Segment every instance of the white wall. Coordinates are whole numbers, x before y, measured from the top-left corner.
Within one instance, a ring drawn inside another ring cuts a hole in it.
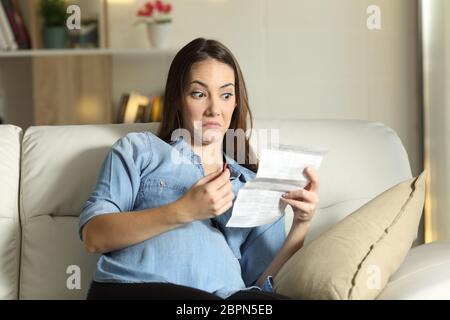
[[[172,45],[177,49],[199,36],[220,40],[234,52],[244,72],[248,87],[252,108],[256,117],[269,118],[317,118],[364,119],[383,122],[397,131],[409,154],[414,175],[422,169],[420,84],[418,71],[417,14],[417,4],[415,0],[213,0],[172,0],[174,19]],[[120,62],[115,63],[113,91],[115,105],[118,105],[122,88],[135,88],[147,93],[163,90],[170,59],[166,58],[132,58],[120,57]],[[115,47],[148,47],[144,26],[133,27],[134,15],[143,0],[109,0],[109,17],[112,27],[111,45]],[[372,4],[379,5],[382,15],[382,30],[369,31],[366,26],[366,8]],[[145,75],[147,81],[141,81]]]

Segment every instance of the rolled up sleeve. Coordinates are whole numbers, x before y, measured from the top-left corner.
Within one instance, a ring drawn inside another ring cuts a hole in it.
[[[103,162],[96,183],[92,192],[85,204],[79,216],[79,236],[82,241],[82,229],[85,224],[94,217],[103,214],[118,212],[127,212],[133,209],[135,200],[139,190],[141,169],[146,162],[150,160],[150,143],[143,134],[132,133],[118,140],[111,148]]]

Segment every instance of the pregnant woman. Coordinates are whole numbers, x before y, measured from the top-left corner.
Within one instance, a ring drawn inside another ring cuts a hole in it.
[[[248,119],[251,127],[252,120],[245,83],[240,67],[230,50],[218,41],[199,38],[189,43],[177,53],[170,67],[166,86],[162,121],[157,136],[150,132],[130,133],[114,144],[104,160],[95,186],[80,215],[79,228],[80,236],[89,252],[101,254],[88,294],[87,299],[281,299],[286,298],[273,291],[273,279],[284,264],[302,245],[317,205],[318,180],[315,170],[306,168],[304,175],[311,181],[305,189],[291,191],[280,199],[292,207],[294,213],[292,226],[286,236],[284,216],[271,224],[252,228],[226,228],[232,212],[233,202],[240,188],[255,176],[258,167],[249,147],[248,137],[238,140],[235,135],[233,152],[227,152],[225,140],[229,130],[246,132]]]

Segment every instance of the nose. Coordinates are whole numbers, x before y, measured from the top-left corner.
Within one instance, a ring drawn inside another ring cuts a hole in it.
[[[206,114],[208,116],[219,116],[221,113],[220,104],[216,100],[215,98],[211,98],[209,102],[208,109],[207,107]]]

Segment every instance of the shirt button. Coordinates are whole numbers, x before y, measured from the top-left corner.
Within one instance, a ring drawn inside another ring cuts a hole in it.
[[[164,187],[165,186],[165,182],[162,180],[160,180],[160,186]]]

